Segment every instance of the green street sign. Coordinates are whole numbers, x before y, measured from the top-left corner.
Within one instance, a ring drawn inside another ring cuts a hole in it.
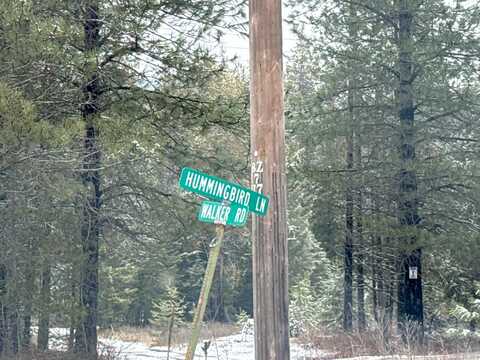
[[[209,201],[204,201],[202,205],[198,214],[198,220],[208,223],[227,225],[239,227],[245,225],[248,217],[248,212],[246,208],[235,205],[229,206],[221,203]]]
[[[244,187],[210,175],[206,174],[194,169],[188,168],[183,168],[180,176],[179,185],[184,189],[218,201],[226,201],[246,208],[250,211],[262,216],[266,215],[269,201],[268,197]]]

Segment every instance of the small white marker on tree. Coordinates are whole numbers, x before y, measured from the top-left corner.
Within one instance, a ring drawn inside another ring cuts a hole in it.
[[[409,279],[411,279],[413,280],[418,278],[418,267],[415,267],[411,266],[413,267],[409,267]]]

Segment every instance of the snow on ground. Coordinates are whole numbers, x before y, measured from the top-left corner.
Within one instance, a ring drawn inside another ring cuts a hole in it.
[[[212,340],[208,351],[207,358],[201,348],[203,344],[201,340],[197,346],[195,360],[254,360],[254,338],[252,334],[247,335],[237,334]],[[397,355],[383,356],[363,356],[346,359],[339,359],[332,354],[328,354],[315,349],[310,349],[294,342],[294,340],[290,342],[291,354],[291,360],[314,360],[312,359],[337,360],[480,360],[480,353],[448,355],[444,356],[401,356]],[[99,339],[101,350],[103,345],[112,348],[114,353],[119,354],[119,360],[167,360],[167,346],[159,346],[149,347],[141,343],[135,342],[128,342],[110,339]],[[50,340],[49,344],[50,348],[61,350],[66,350],[69,329],[57,328],[52,328],[50,331]],[[184,360],[186,349],[186,345],[172,347],[170,354],[170,360]],[[34,335],[37,329],[33,328]]]
[[[67,328],[49,328],[49,342],[48,344],[50,350],[51,349],[62,351],[66,351],[67,347],[70,330]],[[32,334],[37,337],[38,331],[38,327],[32,325]]]
[[[195,359],[220,360],[254,360],[254,343],[252,334],[242,341],[242,335],[239,334],[216,339],[216,342],[212,341],[206,358],[201,348],[204,343],[200,342],[195,353]],[[398,355],[380,356],[362,356],[345,359],[340,359],[332,354],[323,353],[317,350],[305,348],[291,341],[290,345],[291,349],[291,360],[314,360],[312,359],[337,360],[480,360],[480,353],[447,355],[439,356],[402,356]],[[106,340],[104,343],[111,346],[120,352],[124,356],[125,360],[163,360],[167,359],[167,347],[148,347],[142,344],[136,343],[130,343],[118,341]],[[179,347],[172,347],[170,354],[170,360],[185,360],[186,345]]]
[[[199,341],[195,355],[195,359],[210,360],[254,360],[254,338],[252,334],[238,334],[211,340],[206,359],[204,353],[201,348],[204,342]],[[150,347],[138,342],[128,342],[110,339],[99,339],[99,347],[101,353],[103,348],[107,347],[112,349],[114,354],[118,354],[120,360],[167,360],[167,346],[158,346]],[[59,350],[66,351],[69,333],[69,329],[61,328],[50,328],[49,348]],[[304,360],[318,358],[323,354],[317,351],[303,347],[292,340],[290,344],[291,352],[291,360]],[[171,347],[169,360],[184,360],[186,351],[187,345],[173,346]],[[37,329],[33,327],[33,333],[36,334]]]
[[[362,356],[351,358],[341,358],[343,359],[335,358],[331,358],[337,360],[480,360],[480,353],[472,353],[468,354],[467,353],[463,354],[441,355],[405,355],[398,355],[376,356]]]
[[[254,360],[254,342],[253,335],[246,336],[244,340],[242,334],[237,334],[213,340],[208,350],[207,359],[201,348],[204,342],[199,342],[195,355],[195,359],[228,360]],[[163,360],[167,359],[167,347],[148,347],[139,343],[131,343],[114,340],[101,340],[104,344],[112,347],[118,351],[124,356],[126,360]],[[306,349],[291,341],[291,360],[303,360],[317,358],[323,354],[319,354],[314,350]],[[184,360],[186,349],[186,345],[173,347],[171,348],[170,355],[170,360]]]

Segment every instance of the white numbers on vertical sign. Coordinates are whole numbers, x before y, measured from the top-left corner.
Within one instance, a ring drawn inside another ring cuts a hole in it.
[[[416,267],[411,266],[410,268],[409,266],[409,279],[418,279],[418,268]]]
[[[263,162],[260,160],[253,160],[252,163],[252,182],[253,180],[252,189],[253,191],[261,193],[263,189],[263,175],[264,169]]]
[[[258,161],[254,161],[252,165],[252,172],[255,173],[263,173],[264,169],[263,168],[263,162],[259,160]]]

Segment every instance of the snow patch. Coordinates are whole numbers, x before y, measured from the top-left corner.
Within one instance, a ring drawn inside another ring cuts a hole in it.
[[[204,342],[200,342],[197,346],[195,354],[195,359],[228,360],[254,360],[254,339],[253,335],[247,334],[238,334],[216,339],[212,341],[207,354],[207,359],[201,348]],[[155,359],[162,360],[167,359],[167,347],[148,347],[139,343],[132,343],[108,339],[101,341],[106,345],[112,347],[128,360],[148,360]],[[314,358],[322,355],[314,350],[303,347],[291,341],[291,360],[305,360]],[[184,360],[187,347],[186,345],[172,347],[170,354],[170,360]]]

